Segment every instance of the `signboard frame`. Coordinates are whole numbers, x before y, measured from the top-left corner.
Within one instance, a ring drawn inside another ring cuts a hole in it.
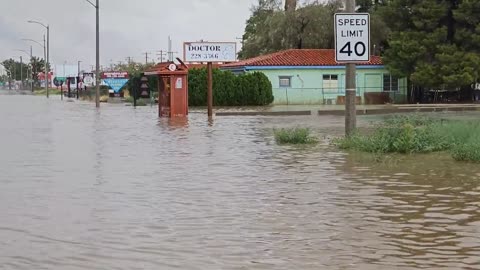
[[[214,63],[223,62],[221,63],[229,62],[233,62],[237,61],[237,42],[184,42],[183,47],[183,56],[184,62],[210,62]],[[207,51],[202,52],[202,51],[196,53],[195,57],[191,54],[189,49],[188,51],[188,46],[209,46],[213,47],[218,50],[212,52],[208,50],[211,48],[207,48]],[[233,52],[228,50],[228,48],[233,48]],[[215,60],[215,54],[219,55]],[[231,58],[227,57],[227,53],[229,57],[231,54]],[[219,57],[223,55],[223,58],[219,58]]]
[[[370,13],[335,13],[334,17],[335,37],[335,61],[338,63],[364,63],[370,61],[371,50],[370,45],[371,41],[370,32]],[[342,26],[341,28],[338,24],[339,17],[360,17],[356,19],[366,19],[366,29],[363,25],[352,31],[356,31],[363,30],[362,35],[366,31],[366,35],[361,37],[350,37],[350,39],[346,41],[342,42],[338,39],[342,38],[343,30],[347,30]],[[340,56],[340,52],[345,49],[348,44],[347,53],[351,52],[355,56],[346,56],[350,58],[346,59]],[[366,55],[364,58],[358,59],[358,52],[361,48],[362,43],[364,51],[359,57]],[[338,35],[340,30],[340,36]]]

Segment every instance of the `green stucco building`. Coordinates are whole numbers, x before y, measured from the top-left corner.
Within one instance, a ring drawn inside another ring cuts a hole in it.
[[[326,49],[292,49],[224,65],[220,68],[236,73],[249,72],[262,72],[269,78],[272,84],[274,97],[274,104],[281,105],[343,104],[345,95],[345,65],[336,63],[335,59],[334,50]],[[407,82],[405,78],[394,78],[387,70],[378,56],[371,56],[370,62],[357,64],[357,97],[358,103],[367,104],[400,103],[407,103]]]

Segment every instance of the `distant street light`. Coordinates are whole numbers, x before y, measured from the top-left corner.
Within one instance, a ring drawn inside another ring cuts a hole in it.
[[[20,57],[21,61],[21,68],[22,74],[21,73],[22,88],[23,86],[23,64],[22,57]],[[26,50],[16,49],[14,50],[17,51],[22,52],[26,54],[30,57],[31,60],[31,56]],[[28,71],[28,64],[27,66],[27,73]],[[28,76],[27,77],[28,79]]]
[[[89,0],[84,0],[86,1],[92,5],[96,10],[96,107],[99,108],[100,106],[99,93],[100,95],[100,78],[99,49],[100,51],[99,44],[99,0],[96,0],[96,4],[94,4]]]
[[[47,98],[49,98],[48,82],[49,70],[48,66],[49,60],[49,26],[37,21],[29,20],[28,23],[31,23],[38,24],[46,28],[47,32],[47,39],[46,52],[45,77],[46,87],[45,85]]]
[[[78,72],[77,77],[78,75],[77,80],[77,99],[79,99],[80,87],[80,63],[83,61],[78,61]]]
[[[47,52],[45,42],[45,35],[43,40],[44,44],[43,45],[39,42],[35,40],[31,39],[23,39],[21,40],[33,42],[37,44],[42,47],[43,47],[44,51],[45,67],[45,71],[49,70],[48,69],[48,64],[46,58],[47,60]],[[45,85],[46,90],[47,98],[49,97],[48,86],[48,74],[49,73],[45,72],[46,82],[46,87]],[[33,82],[32,84],[32,93],[33,91]]]

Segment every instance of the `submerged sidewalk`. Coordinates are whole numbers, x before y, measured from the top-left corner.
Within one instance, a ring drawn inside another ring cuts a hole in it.
[[[257,115],[270,116],[284,116],[307,115],[344,115],[345,111],[345,105],[279,105],[277,106],[253,107],[233,107],[229,108],[225,107],[215,108],[215,114],[218,116],[253,116]],[[396,113],[432,112],[441,111],[480,111],[480,104],[405,104],[401,105],[356,105],[357,115],[389,114]]]

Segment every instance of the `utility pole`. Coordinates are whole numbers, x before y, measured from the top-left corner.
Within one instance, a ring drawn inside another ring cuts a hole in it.
[[[99,44],[99,0],[96,0],[96,6],[95,4],[96,12],[96,107],[99,108],[100,106],[99,98],[100,90],[100,77],[99,68],[100,70],[99,63],[99,49],[100,51]]]
[[[50,29],[48,23],[46,26],[44,23],[36,21],[30,20],[29,19],[28,23],[32,23],[41,25],[42,26],[46,29],[47,33],[47,40],[45,45],[45,35],[44,38],[45,63],[45,81],[46,87],[45,85],[46,91],[46,95],[48,99],[49,97],[48,81],[49,71],[48,65],[49,61],[49,31]]]
[[[49,98],[48,84],[48,80],[47,65],[47,55],[46,42],[45,35],[43,36],[44,40],[44,59],[45,65],[44,71],[45,79],[45,83],[46,97]]]
[[[21,55],[20,57],[20,71],[21,77],[20,75],[22,90],[23,88],[23,59]]]
[[[31,70],[31,90],[33,94],[34,91],[34,75],[35,73],[33,65],[33,46],[30,46],[30,64],[32,65]]]
[[[93,6],[96,10],[96,74],[95,78],[96,82],[96,100],[95,98],[96,103],[96,107],[99,108],[100,106],[100,99],[99,101],[100,95],[100,63],[99,65],[100,59],[99,54],[100,50],[99,39],[99,0],[96,0],[96,4],[93,4],[90,0],[86,0],[87,2]]]
[[[147,66],[148,62],[148,58],[149,60],[148,55],[151,53],[148,52],[143,53],[145,54],[145,63]]]
[[[47,60],[46,67],[46,82],[47,94],[47,98],[49,98],[49,87],[48,89],[49,83],[49,65],[48,67],[49,63],[49,25],[46,26],[47,30],[47,55],[46,62]]]
[[[164,56],[168,55],[167,54],[165,51],[161,50],[160,51],[156,51],[158,52],[157,55],[158,57],[159,55],[159,59],[162,64],[164,60]]]
[[[77,100],[79,99],[80,87],[80,63],[83,61],[78,61],[77,79]]]
[[[353,63],[346,63],[346,92],[345,107],[346,105],[345,112],[345,128],[346,136],[352,136],[356,129],[356,65]],[[355,0],[346,0],[346,13],[355,13]]]

